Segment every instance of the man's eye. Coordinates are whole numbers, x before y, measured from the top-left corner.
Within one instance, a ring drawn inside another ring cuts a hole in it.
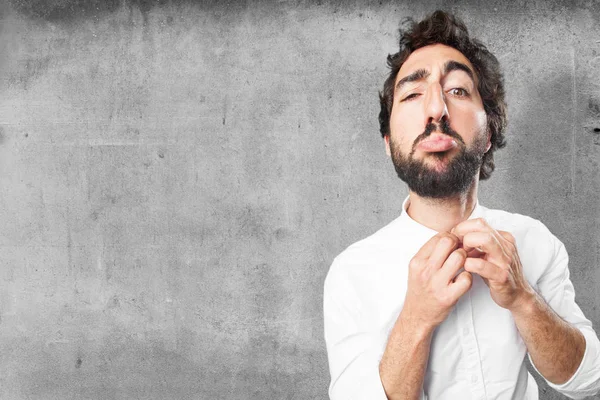
[[[402,99],[401,101],[403,102],[409,100],[411,100],[419,96],[419,93],[412,93]]]
[[[449,91],[449,93],[452,95],[460,97],[465,97],[469,95],[468,91],[466,89],[462,88],[454,88]]]

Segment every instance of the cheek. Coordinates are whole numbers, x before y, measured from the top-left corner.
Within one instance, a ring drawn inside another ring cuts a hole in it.
[[[475,109],[471,107],[456,107],[449,113],[451,124],[455,126],[455,130],[459,133],[463,133],[470,136],[478,136],[485,133],[487,130],[487,116],[484,110],[480,109]]]
[[[418,117],[415,111],[411,112],[410,107],[403,107],[399,109],[397,108],[393,108],[390,118],[390,127],[391,133],[396,139],[396,143],[411,142],[419,135],[423,132],[424,128],[422,122]]]
[[[481,143],[482,145],[486,145],[488,140],[487,133],[488,132],[487,127],[487,116],[484,111],[482,111],[475,114],[473,121],[473,130],[472,134],[477,142]]]
[[[480,131],[481,130],[486,131],[487,129],[487,116],[484,110],[481,110],[476,113],[476,115],[475,119]]]

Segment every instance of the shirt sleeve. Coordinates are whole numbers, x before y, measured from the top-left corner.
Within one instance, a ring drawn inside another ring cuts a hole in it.
[[[547,381],[548,385],[557,391],[573,399],[581,399],[596,394],[600,389],[600,342],[592,327],[592,323],[587,319],[575,301],[575,294],[573,285],[569,278],[568,255],[562,242],[553,236],[554,244],[554,256],[551,263],[537,283],[538,290],[549,306],[563,319],[579,329],[585,338],[586,346],[583,358],[576,372],[567,382],[559,385]],[[529,356],[532,366],[539,372]]]
[[[360,326],[362,308],[357,295],[344,272],[342,263],[336,258],[325,281],[324,290],[324,332],[327,350],[331,380],[329,388],[329,395],[332,400],[370,399],[375,400],[388,400],[379,375],[379,364],[382,352],[380,343],[387,343],[387,338],[382,338],[380,333],[370,331]]]

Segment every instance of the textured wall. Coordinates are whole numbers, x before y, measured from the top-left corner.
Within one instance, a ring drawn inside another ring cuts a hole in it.
[[[378,92],[386,74],[385,55],[395,50],[397,22],[408,15],[419,17],[440,7],[443,2],[286,1],[259,2],[16,0],[0,6],[0,399],[325,399],[329,376],[322,332],[322,283],[333,257],[353,242],[368,235],[395,217],[407,192],[395,175],[377,130]],[[600,201],[600,2],[566,0],[490,6],[458,1],[443,6],[459,15],[503,62],[510,108],[509,146],[498,154],[498,170],[481,188],[481,203],[539,217],[568,246],[577,298],[587,316],[600,327]],[[541,387],[542,399],[563,398]]]

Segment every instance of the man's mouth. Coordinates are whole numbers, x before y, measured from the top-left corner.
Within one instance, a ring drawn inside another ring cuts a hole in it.
[[[417,145],[417,149],[418,149],[424,152],[442,152],[450,150],[458,146],[457,140],[445,135],[430,135],[430,136],[420,141]]]

